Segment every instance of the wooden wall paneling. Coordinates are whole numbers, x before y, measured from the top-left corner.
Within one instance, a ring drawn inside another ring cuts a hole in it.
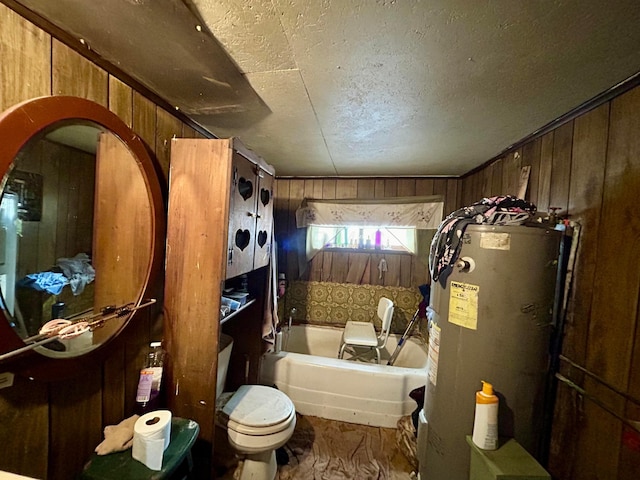
[[[145,143],[151,152],[155,154],[156,150],[155,142],[156,138],[157,113],[155,104],[137,92],[133,90],[133,110],[132,129]]]
[[[349,253],[345,252],[335,252],[332,254],[331,265],[331,270],[330,277],[328,281],[338,283],[346,283],[349,266]],[[326,257],[325,260],[326,263]]]
[[[51,94],[51,36],[35,26],[4,5],[0,3],[0,79],[0,111],[4,111],[11,106],[29,99]]]
[[[411,277],[409,283],[409,287],[419,286],[426,283],[429,283],[428,258],[428,254],[425,254],[423,258],[422,258],[417,255],[411,255]],[[428,249],[428,245],[425,247]],[[375,265],[377,268],[377,264]]]
[[[326,199],[330,200],[336,198],[337,185],[336,184],[336,179],[331,178],[327,179],[324,179],[322,185],[322,199]]]
[[[481,195],[484,197],[488,197],[492,196],[492,189],[493,171],[495,167],[495,163],[492,163],[483,169],[480,173],[482,177],[481,184]]]
[[[598,226],[601,207],[607,144],[609,106],[606,104],[576,119],[574,127],[568,209],[570,217],[582,225],[577,256],[578,269],[574,272],[572,292],[565,317],[565,323],[562,350],[563,354],[579,364],[584,365],[596,262],[598,257]],[[576,460],[581,454],[578,449],[584,449],[583,440],[575,441],[582,426],[582,414],[576,392],[560,383],[556,396],[550,449],[549,468],[558,478],[573,478]],[[562,364],[561,372],[582,386],[585,378],[580,372]],[[532,142],[535,147],[524,146],[525,155],[530,154],[534,160],[537,153],[539,163],[540,142]],[[531,191],[537,193],[537,180]]]
[[[378,178],[374,180],[374,198],[384,198],[385,194],[385,180],[381,178]]]
[[[416,180],[413,178],[399,178],[397,184],[397,196],[401,197],[414,196],[416,195]]]
[[[286,179],[276,179],[274,182],[274,217],[275,239],[277,243],[277,265],[278,271],[286,274],[288,273],[287,264],[287,244],[289,240],[287,233],[289,216],[288,206],[290,193],[290,180]]]
[[[60,166],[58,180],[59,182],[57,194],[56,240],[56,244],[55,259],[68,256],[67,251],[67,216],[69,215],[72,191],[69,187],[75,172],[68,168],[64,168],[64,162],[60,161]]]
[[[304,179],[304,198],[323,199],[323,179]]]
[[[631,333],[635,331],[634,320],[637,312],[640,281],[640,268],[629,268],[628,260],[639,257],[638,241],[620,241],[640,229],[640,216],[624,214],[637,209],[637,194],[640,190],[640,145],[640,117],[637,113],[640,109],[640,89],[636,89],[612,101],[611,105],[608,156],[606,165],[602,214],[600,220],[598,252],[600,256],[607,253],[606,262],[600,261],[596,268],[594,287],[593,310],[589,332],[589,349],[587,357],[588,367],[620,389],[626,388],[628,380],[628,368],[632,344]],[[616,329],[608,328],[608,318],[616,318]]]
[[[18,237],[18,265],[17,278],[21,278],[25,275],[50,268],[55,260],[56,228],[57,224],[57,190],[58,160],[55,155],[51,155],[51,143],[43,141],[34,146],[30,154],[23,156],[20,168],[25,171],[42,175],[43,179],[43,207],[41,220],[37,222],[22,222],[22,235]]]
[[[474,174],[465,178],[464,182],[464,186],[463,197],[465,205],[470,205],[474,203],[478,200],[477,194],[475,190],[476,185],[475,184],[476,176]]]
[[[50,395],[51,435],[50,440],[48,478],[55,479],[68,479],[75,478],[96,447],[102,440],[102,399],[101,395],[102,377],[100,365],[88,365],[86,370],[81,379],[76,379],[50,384]]]
[[[394,197],[398,196],[398,179],[392,178],[388,178],[384,180],[384,197]]]
[[[414,255],[407,254],[399,255],[400,259],[400,279],[399,277],[400,286],[408,288],[412,287],[412,272],[412,264],[415,257]]]
[[[553,152],[553,140],[554,132],[552,131],[542,137],[541,142],[540,168],[538,180],[538,192],[537,197],[538,201],[537,208],[538,212],[545,212],[549,211],[550,189]]]
[[[128,127],[133,128],[133,89],[112,75],[109,75],[109,85],[108,108],[118,116]]]
[[[512,152],[505,156],[503,163],[503,193],[517,197],[519,184],[521,164],[521,150],[519,149]]]
[[[336,199],[348,199],[357,198],[357,186],[358,180],[354,179],[336,179]]]
[[[305,189],[305,184],[304,180],[296,179],[291,179],[289,187],[288,220],[287,225],[287,237],[290,243],[289,248],[287,248],[287,270],[286,275],[289,280],[297,279],[304,271],[300,271],[299,262],[299,252],[304,254],[306,247],[306,239],[305,237],[306,229],[299,229],[296,227],[295,212],[299,208],[304,197]]]
[[[0,443],[3,451],[0,457],[0,471],[13,472],[38,479],[55,478],[48,475],[49,423],[48,384],[42,382],[32,381],[20,376],[15,376],[13,386],[0,389],[0,418],[3,426],[0,430]]]
[[[501,158],[493,162],[493,176],[491,186],[491,196],[503,195],[504,194],[502,182],[503,159]]]
[[[394,287],[401,286],[401,262],[400,255],[394,254],[385,255],[386,264],[388,269],[384,276],[384,285]]]
[[[102,427],[109,425],[116,425],[130,414],[125,410],[126,382],[126,374],[127,376],[125,345],[124,341],[114,341],[111,346],[109,355],[103,365],[102,388]],[[139,368],[133,369],[132,376],[137,379],[135,373]],[[143,367],[142,363],[139,367]]]
[[[356,252],[354,253],[350,253],[348,257],[348,268],[345,283],[358,284],[367,283],[369,277],[363,282],[365,278],[365,272],[370,272],[369,264],[370,262],[370,255],[367,253],[362,253]]]
[[[458,197],[459,181],[455,179],[448,179],[446,182],[446,192],[444,208],[443,215],[445,217],[450,213],[458,209],[460,206],[458,203]]]
[[[640,137],[638,133],[640,129],[640,89],[635,89],[611,101],[609,139],[598,250],[600,255],[607,253],[606,261],[600,261],[596,266],[592,312],[590,323],[586,367],[621,391],[627,391],[634,343],[633,335],[637,330],[638,294],[640,286],[640,268],[629,268],[629,259],[638,257],[638,241],[621,241],[621,237],[640,231],[640,217],[624,213],[637,209],[637,193],[640,189]],[[584,455],[578,459],[579,467],[591,470],[595,475],[615,477],[617,465],[622,430],[620,422],[595,407],[583,434],[585,439]],[[624,414],[624,406],[620,399],[609,399],[609,392],[593,382],[585,381],[585,385],[593,390],[620,414]],[[609,448],[600,452],[596,447],[604,438],[608,439]],[[611,328],[611,319],[615,319],[615,328]]]
[[[478,174],[476,173],[465,178],[464,197],[465,201],[465,205],[471,205],[481,199],[478,196],[477,186],[477,182]]]
[[[584,364],[587,345],[588,323],[590,317],[594,285],[596,265],[600,256],[598,241],[603,194],[607,149],[609,114],[609,104],[607,103],[575,120],[568,202],[569,218],[579,223],[581,228],[577,254],[577,262],[579,266],[573,277],[573,285],[565,325],[565,336],[563,342],[563,353],[580,364]]]
[[[162,108],[158,107],[156,109],[157,121],[155,139],[155,154],[162,172],[163,178],[161,184],[168,185],[168,180],[171,149],[171,138],[181,138],[183,123],[171,114]]]
[[[319,259],[320,267],[320,277],[314,277],[320,281],[327,282],[333,281],[332,278],[333,254],[332,252],[324,252],[324,251],[317,254],[316,257],[322,257]]]
[[[446,198],[447,188],[447,179],[438,178],[433,180],[433,195],[441,195]],[[450,212],[445,212],[445,216],[447,215],[446,214]]]
[[[89,253],[92,249],[92,237],[94,218],[94,204],[93,200],[95,195],[95,157],[92,155],[84,155],[78,158],[79,162],[74,162],[76,173],[75,183],[78,192],[76,210],[77,214],[75,238],[72,239],[72,247],[69,251],[74,255],[81,252]]]
[[[483,175],[480,171],[473,175],[473,189],[474,195],[473,202],[479,201],[484,197],[484,193],[482,189],[483,185]]]
[[[108,108],[108,75],[105,71],[89,60],[56,39],[52,39],[52,91],[54,95],[69,95],[88,99]]]
[[[537,138],[523,146],[522,153],[522,164],[523,166],[527,165],[531,167],[530,170],[528,185],[525,197],[526,200],[537,206],[538,198],[538,190],[540,171],[540,160],[541,142],[540,138]]]
[[[640,434],[629,427],[625,425],[623,428],[619,462],[619,473],[618,480],[636,480],[640,464]],[[636,402],[640,402],[640,338],[639,331],[637,326],[640,321],[639,314],[636,314],[636,322],[635,341],[633,351],[630,371],[629,386],[628,393]],[[626,400],[624,413],[626,418],[634,422],[640,422],[640,404]]]
[[[192,127],[188,125],[184,125],[183,128],[183,132],[182,137],[185,138],[199,138],[201,139],[208,138]]]
[[[358,179],[357,192],[357,198],[364,199],[370,199],[375,198],[375,179]]]
[[[571,158],[574,122],[572,121],[561,126],[554,131],[554,139],[551,180],[549,195],[549,207],[559,207],[558,214],[563,216],[567,214],[569,188],[571,169]]]
[[[79,252],[74,252],[75,248],[75,240],[78,233],[78,221],[80,217],[78,210],[80,198],[79,197],[80,192],[79,181],[85,180],[79,178],[78,174],[81,170],[75,165],[69,165],[72,174],[69,178],[68,185],[68,199],[66,217],[64,222],[66,227],[65,231],[66,235],[64,253],[61,257],[71,257]]]
[[[418,196],[428,196],[434,194],[434,179],[430,178],[416,178],[415,193]]]
[[[323,264],[324,252],[320,252],[314,256],[309,263],[308,270],[302,279],[307,279],[311,281],[322,281],[323,275]]]

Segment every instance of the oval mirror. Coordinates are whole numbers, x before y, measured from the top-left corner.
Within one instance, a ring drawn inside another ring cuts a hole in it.
[[[151,275],[159,266],[162,241],[162,202],[159,183],[151,160],[142,142],[116,115],[96,103],[79,98],[58,96],[38,98],[13,107],[0,116],[0,136],[4,144],[0,152],[1,195],[0,212],[0,303],[5,319],[0,319],[0,354],[22,348],[42,338],[42,328],[53,320],[62,319],[76,327],[87,321],[92,326],[79,335],[50,339],[35,348],[28,356],[52,359],[68,359],[88,355],[102,347],[123,329],[145,297]],[[125,307],[121,314],[113,315],[112,306]]]

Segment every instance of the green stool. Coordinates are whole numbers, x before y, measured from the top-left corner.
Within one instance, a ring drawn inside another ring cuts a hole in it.
[[[183,475],[188,477],[193,467],[191,449],[199,434],[199,426],[195,421],[173,416],[171,426],[171,437],[170,444],[164,452],[161,471],[155,471],[148,468],[142,463],[132,458],[132,452],[130,448],[124,451],[101,456],[94,454],[84,467],[80,478],[84,480],[144,480],[169,479],[181,467],[185,470]]]

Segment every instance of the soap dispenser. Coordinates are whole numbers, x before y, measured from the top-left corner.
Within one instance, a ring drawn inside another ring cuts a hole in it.
[[[481,449],[488,450],[495,450],[498,446],[498,415],[499,399],[494,393],[492,384],[482,380],[482,390],[476,392],[475,415],[472,439],[474,444]]]

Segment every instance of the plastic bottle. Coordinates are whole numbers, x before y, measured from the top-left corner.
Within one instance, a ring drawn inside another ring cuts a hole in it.
[[[476,392],[475,415],[472,439],[475,445],[484,450],[495,450],[498,446],[498,412],[499,402],[498,398],[494,393],[492,384],[482,381],[482,390]]]
[[[136,396],[136,413],[143,414],[155,410],[159,408],[160,392],[165,352],[162,348],[161,342],[152,342],[146,359],[144,368],[140,372],[139,381]]]

